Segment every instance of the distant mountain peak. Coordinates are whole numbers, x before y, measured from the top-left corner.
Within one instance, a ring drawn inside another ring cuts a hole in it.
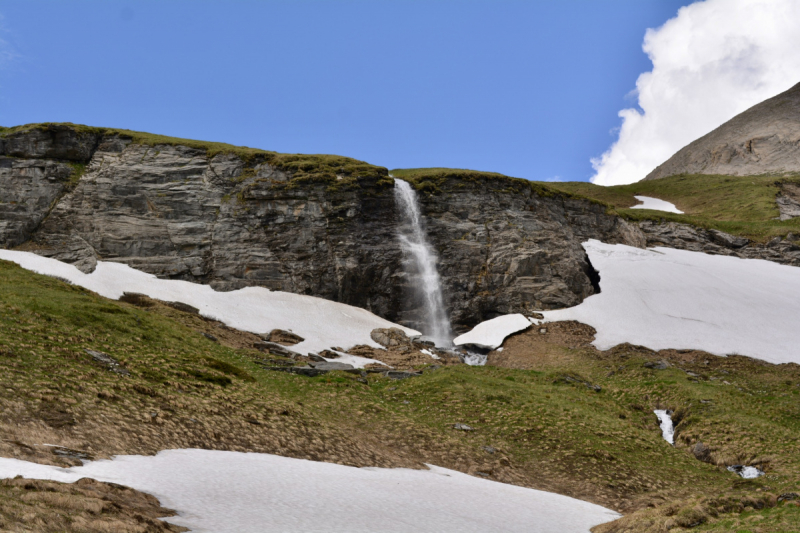
[[[751,107],[709,133],[686,146],[646,176],[643,180],[652,180],[685,173],[694,174],[751,175],[774,174],[800,174],[800,82],[787,91]]]

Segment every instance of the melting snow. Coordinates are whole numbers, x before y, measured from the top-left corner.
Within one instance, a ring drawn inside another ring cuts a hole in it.
[[[674,445],[674,428],[670,413],[666,410],[654,410],[654,412],[659,419],[663,437],[669,444]]]
[[[800,362],[800,330],[797,326],[797,318],[800,314],[800,268],[781,265],[763,260],[743,259],[665,248],[643,250],[623,245],[611,245],[592,240],[583,244],[593,265],[600,273],[601,293],[589,297],[576,307],[543,312],[547,321],[576,320],[593,326],[598,332],[593,344],[603,351],[624,342],[655,349],[700,349],[717,355],[742,354],[775,363]]]
[[[474,345],[486,349],[493,350],[501,345],[506,337],[512,334],[523,330],[531,326],[531,321],[522,314],[512,314],[500,316],[490,320],[482,322],[476,326],[470,331],[454,339],[453,343],[457,346],[468,344]]]
[[[745,479],[754,479],[764,475],[764,472],[756,467],[750,466],[734,465],[736,466],[728,466],[727,469],[732,472],[736,473]]]
[[[634,196],[634,198],[642,202],[641,204],[633,206],[632,209],[643,209],[656,210],[675,213],[679,214],[683,214],[683,211],[679,211],[675,205],[669,202],[655,198],[643,196]]]
[[[166,521],[190,528],[194,532],[236,533],[278,531],[286,533],[320,531],[333,533],[404,532],[469,532],[588,533],[592,526],[619,518],[619,514],[595,504],[556,494],[481,479],[458,472],[433,466],[428,470],[360,468],[262,454],[189,449],[163,451],[154,456],[118,456],[111,460],[92,462],[80,467],[65,469],[0,457],[0,477],[16,476],[72,482],[84,477],[121,484],[155,495],[163,505],[180,513]]]
[[[117,299],[125,292],[136,292],[164,301],[179,301],[198,308],[203,316],[220,320],[230,327],[255,333],[265,333],[275,329],[290,330],[306,339],[290,349],[302,354],[324,350],[334,346],[350,347],[364,343],[377,348],[383,348],[371,339],[370,332],[376,328],[398,327],[412,337],[420,336],[419,332],[394,324],[363,309],[314,297],[270,290],[259,287],[251,287],[229,292],[218,292],[206,285],[177,280],[164,280],[119,263],[98,261],[96,270],[90,274],[84,274],[72,265],[27,252],[0,250],[0,258],[17,263],[23,268],[43,274],[60,277],[108,298]],[[350,356],[336,360],[360,367],[376,361],[369,359]]]

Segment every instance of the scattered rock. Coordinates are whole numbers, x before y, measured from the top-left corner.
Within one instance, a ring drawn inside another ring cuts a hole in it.
[[[669,368],[669,364],[666,360],[662,360],[658,361],[653,361],[645,362],[643,366],[646,368],[657,370],[663,370]]]
[[[201,332],[203,336],[210,340],[214,342],[218,342],[218,340],[215,336],[205,332]]]
[[[497,450],[494,447],[490,446],[484,446],[482,449],[486,452],[490,454],[492,454],[496,453]]]
[[[703,444],[702,442],[698,441],[692,448],[692,452],[696,459],[705,462],[711,462],[711,449]]]
[[[325,358],[315,353],[310,353],[309,352],[308,357],[311,361],[320,362],[326,362]]]
[[[54,446],[52,449],[53,454],[63,458],[76,459],[82,461],[89,461],[93,460],[93,456],[88,452],[71,449],[66,447],[58,446]]]
[[[280,344],[286,346],[291,346],[304,341],[304,338],[292,332],[279,329],[274,329],[267,334],[262,335],[263,340],[274,343]]]
[[[336,370],[353,370],[354,366],[349,364],[337,362],[330,362],[325,361],[321,362],[315,362],[310,364],[314,369],[319,370],[335,371]]]
[[[182,302],[174,301],[172,302],[165,302],[165,304],[177,310],[188,313],[193,314],[199,314],[199,309],[190,305],[184,303]]]
[[[319,353],[319,357],[320,356],[326,359],[335,359],[340,357],[340,354],[335,351],[331,350],[324,350]]]
[[[122,296],[118,300],[135,305],[141,307],[151,307],[154,305],[154,301],[151,298],[144,294],[132,292],[124,292]]]
[[[397,371],[384,371],[383,375],[392,379],[398,380],[421,376],[422,374],[417,372]]]
[[[475,429],[468,425],[461,423],[455,423],[453,427],[453,429],[459,430],[462,431],[475,431],[473,430]]]
[[[279,356],[294,358],[300,354],[288,349],[284,346],[273,342],[261,341],[253,344],[253,348],[263,352],[270,353]]]
[[[784,493],[780,495],[777,499],[779,500],[777,501],[791,501],[795,500],[800,499],[800,495],[794,492],[787,492],[789,493]]]
[[[89,349],[85,349],[86,353],[90,355],[96,361],[105,366],[108,370],[124,376],[130,375],[130,372],[125,368],[115,359],[106,353]]]
[[[582,378],[574,376],[569,375],[565,375],[560,379],[564,382],[570,384],[581,384],[587,387],[587,388],[596,392],[602,392],[602,387],[598,385],[592,383]],[[556,380],[555,383],[558,383],[560,380]]]
[[[404,331],[398,328],[377,328],[372,331],[370,335],[373,341],[387,348],[410,345],[411,341]]]

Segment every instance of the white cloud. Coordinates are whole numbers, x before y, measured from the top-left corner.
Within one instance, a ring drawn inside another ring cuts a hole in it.
[[[618,114],[623,120],[618,139],[601,157],[591,160],[595,171],[592,181],[600,186],[637,182],[681,148],[748,108],[791,87],[800,81],[800,3],[796,0],[705,0],[680,9],[677,15],[659,28],[646,30],[643,48],[653,62],[653,70],[639,75],[635,91],[642,113],[636,109],[624,109]]]

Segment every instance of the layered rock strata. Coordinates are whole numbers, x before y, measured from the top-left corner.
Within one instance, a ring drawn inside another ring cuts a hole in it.
[[[357,163],[335,175],[315,175],[301,164],[284,168],[265,153],[245,156],[173,143],[145,144],[118,132],[59,125],[49,125],[6,133],[0,146],[0,186],[5,192],[0,207],[0,246],[20,246],[73,264],[90,272],[98,259],[121,262],[158,276],[206,283],[221,291],[253,285],[321,297],[362,307],[386,318],[413,326],[419,325],[420,307],[413,299],[396,236],[399,220],[393,197],[393,182],[384,168]],[[619,218],[606,214],[602,205],[538,189],[526,181],[499,177],[442,175],[431,190],[421,186],[420,201],[430,239],[438,255],[447,306],[458,331],[499,314],[572,306],[596,291],[596,276],[580,244],[588,238],[643,246],[643,235]]]

